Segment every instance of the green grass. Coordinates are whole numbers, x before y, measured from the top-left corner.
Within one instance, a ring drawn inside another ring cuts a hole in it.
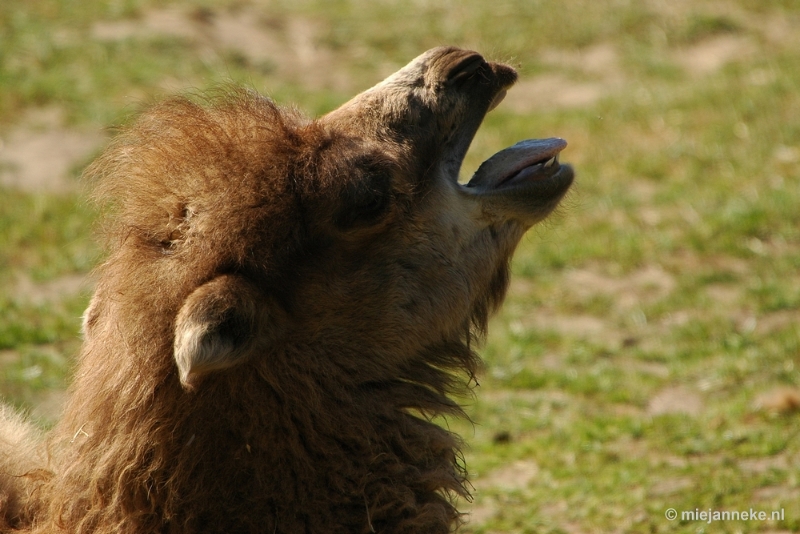
[[[528,234],[514,260],[514,285],[482,351],[486,364],[475,398],[466,400],[472,422],[448,421],[470,444],[464,454],[474,482],[473,521],[463,529],[471,533],[651,532],[656,533],[800,531],[800,411],[779,400],[781,391],[800,391],[800,38],[800,7],[790,0],[727,0],[716,3],[528,0],[443,2],[280,0],[267,3],[245,0],[169,2],[167,8],[190,22],[183,32],[142,30],[162,3],[149,0],[10,0],[0,4],[0,137],[26,127],[27,111],[52,106],[63,111],[67,127],[99,130],[126,122],[140,107],[175,90],[213,87],[233,79],[316,114],[324,113],[432,46],[449,43],[470,47],[519,67],[522,83],[486,121],[465,164],[465,177],[488,155],[523,138],[559,135],[571,143],[563,157],[577,167],[577,185],[557,215]],[[77,192],[61,194],[23,192],[0,188],[0,391],[7,402],[33,411],[67,384],[87,295],[80,291],[35,298],[19,288],[22,277],[37,291],[70,276],[87,275],[100,257],[92,236],[95,213]],[[196,29],[220,19],[243,17],[286,49],[299,46],[292,36],[304,30],[321,62],[295,66],[220,42],[204,41]],[[784,520],[705,522],[665,519],[667,510],[784,510]],[[595,92],[576,105],[530,82],[550,75],[567,81],[561,92],[582,86]],[[100,21],[139,29],[117,38],[98,38]],[[708,49],[727,56],[711,67],[693,66]]]

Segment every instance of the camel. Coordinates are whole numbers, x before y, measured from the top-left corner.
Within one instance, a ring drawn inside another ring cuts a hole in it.
[[[455,502],[469,493],[459,437],[435,423],[434,417],[464,415],[455,397],[471,389],[480,361],[474,349],[507,291],[510,258],[524,233],[554,210],[573,182],[573,169],[557,160],[566,143],[560,139],[526,140],[499,152],[481,165],[467,184],[457,182],[462,161],[486,113],[495,107],[518,78],[514,69],[467,50],[444,46],[427,51],[393,75],[328,114],[313,120],[246,89],[232,88],[204,98],[176,97],[154,106],[118,136],[86,173],[103,212],[102,233],[107,252],[83,325],[83,345],[62,420],[45,436],[8,408],[0,414],[0,530],[39,533],[447,533],[463,522]]]

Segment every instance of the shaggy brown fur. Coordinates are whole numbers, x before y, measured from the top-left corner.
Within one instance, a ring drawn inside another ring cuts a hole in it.
[[[429,421],[430,415],[462,413],[449,397],[479,365],[469,340],[485,330],[487,317],[505,295],[509,258],[524,231],[552,210],[572,183],[572,170],[549,161],[563,146],[502,153],[486,163],[467,187],[456,183],[462,158],[485,113],[517,78],[512,68],[484,61],[477,53],[441,47],[427,52],[390,78],[319,120],[310,120],[243,89],[201,103],[178,97],[153,108],[127,129],[88,171],[106,211],[107,261],[99,268],[97,289],[84,319],[85,340],[66,412],[43,446],[27,425],[8,413],[0,424],[0,519],[8,530],[42,533],[284,533],[449,532],[459,519],[451,497],[467,494],[457,437]]]

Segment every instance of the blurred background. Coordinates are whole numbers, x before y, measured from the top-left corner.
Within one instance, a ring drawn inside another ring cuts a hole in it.
[[[464,456],[474,484],[473,501],[461,503],[468,533],[719,532],[800,532],[800,67],[800,5],[794,0],[457,0],[293,0],[289,1],[3,0],[0,4],[0,396],[48,428],[58,417],[79,345],[80,318],[92,288],[91,269],[103,256],[93,237],[94,211],[80,185],[80,171],[139,109],[169,94],[212,88],[233,80],[318,116],[382,79],[430,47],[451,43],[518,67],[521,79],[480,130],[462,171],[466,179],[487,156],[524,138],[561,136],[570,142],[561,159],[575,165],[578,182],[557,215],[528,233],[515,257],[510,294],[481,351],[487,362],[474,398],[464,399],[473,422],[444,421],[467,440]],[[783,510],[782,519],[715,522],[681,520],[681,510]],[[664,517],[668,507],[680,512],[676,521]]]

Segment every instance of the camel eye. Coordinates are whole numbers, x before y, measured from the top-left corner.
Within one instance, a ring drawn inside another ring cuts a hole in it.
[[[373,225],[379,222],[388,211],[391,201],[390,181],[387,172],[368,172],[357,182],[348,184],[341,196],[340,209],[336,217],[336,225],[341,229],[345,230],[357,227],[363,227]]]

